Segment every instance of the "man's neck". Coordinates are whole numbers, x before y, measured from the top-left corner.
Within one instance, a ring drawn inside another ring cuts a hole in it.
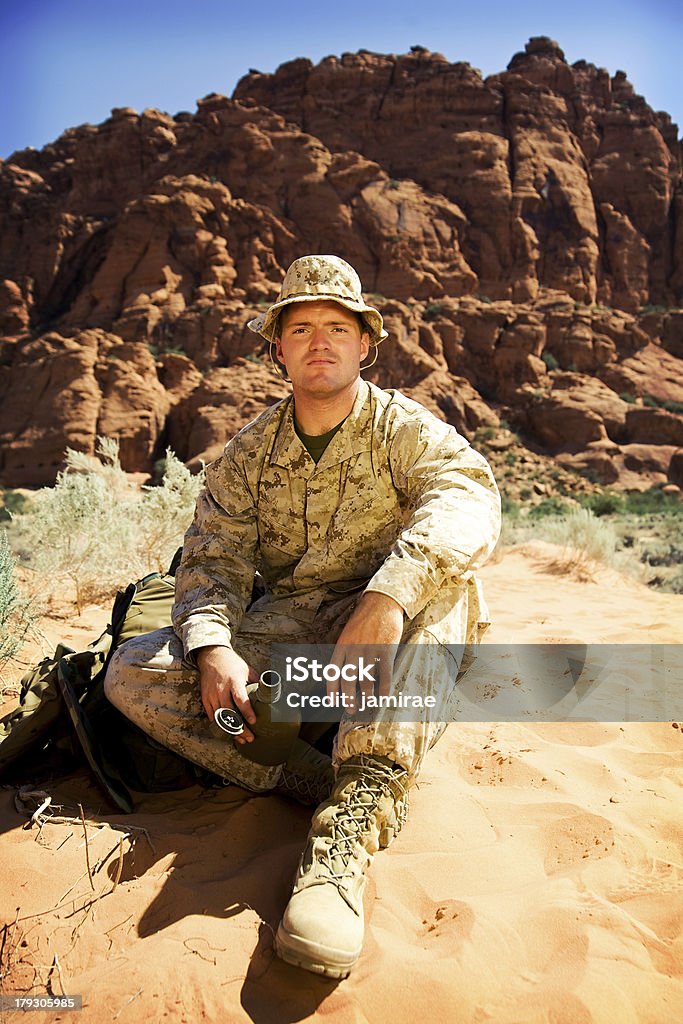
[[[319,436],[331,430],[345,419],[352,410],[361,382],[360,377],[342,393],[332,396],[312,396],[308,394],[302,394],[294,387],[294,416],[299,429],[305,434],[311,436]]]

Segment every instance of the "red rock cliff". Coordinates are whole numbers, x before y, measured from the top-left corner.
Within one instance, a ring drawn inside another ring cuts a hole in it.
[[[605,481],[637,486],[666,481],[673,455],[683,444],[683,384],[683,197],[680,142],[668,116],[653,112],[620,72],[613,76],[582,61],[569,67],[555,42],[534,38],[504,72],[484,80],[476,70],[419,48],[402,57],[361,53],[285,64],[274,75],[248,74],[230,99],[215,94],[200,101],[196,115],[117,109],[103,125],[71,129],[42,151],[24,150],[0,164],[0,480],[5,486],[53,481],[66,445],[92,452],[97,434],[119,436],[125,468],[148,471],[168,441],[193,464],[218,453],[229,433],[285,392],[245,322],[274,296],[288,262],[305,252],[334,251],[351,262],[384,312],[393,336],[383,347],[374,380],[412,392],[467,434],[506,418],[532,446]]]

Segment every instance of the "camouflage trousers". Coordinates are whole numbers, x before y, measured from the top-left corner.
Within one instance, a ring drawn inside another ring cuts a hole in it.
[[[444,732],[449,715],[443,701],[453,692],[464,644],[477,642],[488,624],[488,615],[478,582],[473,577],[456,587],[443,588],[405,628],[393,668],[394,692],[435,697],[435,710],[409,711],[390,708],[374,712],[370,721],[352,712],[342,714],[332,756],[335,766],[356,755],[381,755],[404,767],[414,781],[428,750]],[[231,738],[208,718],[200,700],[199,672],[183,656],[182,645],[171,626],[126,641],[113,655],[105,681],[105,695],[120,711],[157,741],[197,764],[247,789],[261,793],[277,785],[282,766],[265,767],[245,758]],[[324,602],[312,622],[306,624],[292,618],[281,604],[259,602],[246,612],[232,646],[258,674],[270,667],[272,644],[334,644],[360,597],[358,592]]]

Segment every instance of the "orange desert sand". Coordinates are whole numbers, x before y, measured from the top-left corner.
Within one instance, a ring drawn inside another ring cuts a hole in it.
[[[85,1008],[78,1015],[43,1011],[34,1019],[96,1022],[301,1021],[485,1024],[667,1024],[683,1020],[683,821],[681,796],[683,733],[677,724],[600,723],[504,724],[454,723],[432,752],[414,793],[408,823],[391,848],[375,857],[366,892],[366,939],[362,957],[349,979],[337,984],[285,965],[273,956],[272,941],[308,826],[311,811],[279,797],[252,797],[237,788],[139,796],[134,815],[116,814],[83,775],[61,783],[51,794],[71,812],[83,801],[94,890],[89,881],[82,825],[51,823],[25,830],[11,789],[0,789],[0,905],[6,928],[3,949],[4,993],[47,992],[82,994]],[[489,641],[656,643],[683,643],[683,596],[657,594],[604,568],[582,583],[557,572],[552,549],[540,545],[510,550],[481,573],[495,622]],[[77,645],[97,634],[107,613],[88,608],[71,631]],[[67,633],[64,622],[52,624],[55,638]]]

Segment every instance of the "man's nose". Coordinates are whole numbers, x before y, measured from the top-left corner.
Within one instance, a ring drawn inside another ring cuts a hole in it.
[[[321,327],[314,327],[311,335],[310,346],[314,348],[327,348],[329,345],[329,339],[325,330]]]

